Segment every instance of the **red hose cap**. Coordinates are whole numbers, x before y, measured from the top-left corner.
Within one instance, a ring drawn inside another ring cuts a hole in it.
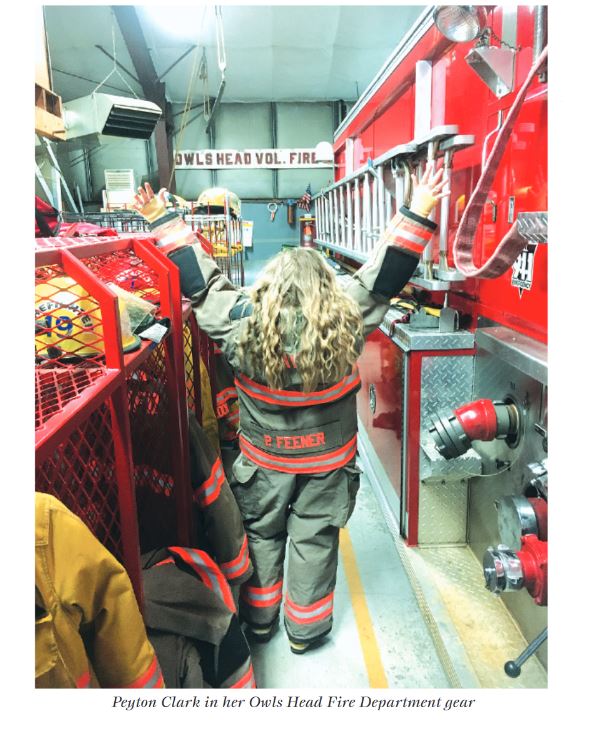
[[[475,440],[490,441],[495,439],[497,434],[497,417],[493,401],[489,399],[480,399],[458,408],[454,411],[456,417],[469,439],[473,441]]]
[[[536,535],[527,535],[522,537],[522,548],[516,553],[521,562],[523,569],[525,587],[538,605],[547,605],[548,585],[547,573],[548,555],[548,542],[540,541]]]

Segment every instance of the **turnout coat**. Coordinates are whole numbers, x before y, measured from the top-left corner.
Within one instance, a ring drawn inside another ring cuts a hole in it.
[[[356,367],[337,382],[310,392],[303,392],[297,369],[297,357],[285,356],[289,366],[289,383],[281,390],[270,389],[265,383],[265,378],[254,376],[251,370],[239,360],[237,349],[246,321],[252,312],[252,305],[243,290],[235,286],[222,274],[215,261],[208,255],[209,245],[206,239],[195,233],[177,216],[167,214],[151,225],[158,243],[180,269],[182,291],[191,301],[199,325],[218,345],[235,373],[235,384],[240,405],[240,450],[247,459],[258,466],[288,473],[313,473],[330,471],[348,464],[355,457],[357,425],[354,396],[361,384]],[[421,254],[436,228],[436,224],[402,207],[390,223],[369,259],[352,277],[345,289],[360,306],[366,336],[378,326],[387,311],[391,298],[398,294],[414,272]]]
[[[281,389],[273,389],[238,354],[238,345],[254,308],[247,294],[227,279],[207,252],[211,246],[177,217],[168,214],[151,224],[159,246],[179,268],[182,292],[190,298],[199,325],[217,343],[233,371],[240,408],[239,446],[241,453],[233,464],[231,486],[244,521],[254,574],[240,589],[241,616],[255,632],[271,633],[284,600],[285,625],[292,647],[317,641],[331,630],[338,552],[339,528],[344,527],[353,511],[360,476],[354,462],[357,449],[357,421],[355,395],[361,384],[356,366],[335,382],[306,393],[298,371],[296,355],[283,355],[288,380]],[[379,325],[391,302],[413,274],[420,256],[437,225],[403,207],[388,226],[366,264],[353,275],[344,288],[360,307],[365,337]],[[284,560],[289,539],[289,556],[284,585]],[[297,347],[296,335],[290,343]]]

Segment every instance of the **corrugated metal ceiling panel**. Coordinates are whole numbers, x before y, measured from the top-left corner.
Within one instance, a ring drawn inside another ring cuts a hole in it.
[[[384,5],[380,6],[347,5],[291,6],[279,5],[257,6],[224,6],[222,12],[227,60],[225,102],[284,101],[355,100],[372,78],[425,6]],[[113,68],[113,62],[97,45],[113,56],[113,28],[117,60],[135,76],[135,71],[110,6],[45,6],[45,12],[55,90],[66,101],[88,94]],[[215,17],[213,6],[166,6],[166,21],[155,22],[145,6],[136,7],[156,70],[161,76],[193,43],[205,44],[209,78],[207,93],[215,97],[220,82],[215,41]],[[189,54],[165,76],[167,96],[172,102],[184,102],[195,53],[201,58],[201,47]],[[105,91],[129,93],[129,88],[116,73],[108,80]],[[118,69],[137,95],[142,95],[141,88],[124,70]],[[197,79],[192,90],[194,100],[203,96],[203,83]],[[170,23],[184,34],[173,36],[166,28]]]

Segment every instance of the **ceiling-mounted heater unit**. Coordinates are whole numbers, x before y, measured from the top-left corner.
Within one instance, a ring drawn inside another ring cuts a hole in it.
[[[67,140],[74,143],[87,144],[105,143],[110,139],[102,140],[106,136],[149,140],[163,112],[159,106],[149,101],[94,92],[90,95],[63,104]]]

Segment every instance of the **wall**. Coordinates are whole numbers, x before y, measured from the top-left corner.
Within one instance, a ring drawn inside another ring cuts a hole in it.
[[[217,112],[212,131],[207,134],[201,106],[188,112],[183,123],[183,105],[173,105],[173,113],[176,131],[175,146],[180,149],[230,148],[314,147],[320,140],[333,140],[334,120],[333,102],[317,103],[221,103]],[[272,198],[299,198],[310,183],[313,194],[332,180],[332,169],[305,169],[283,170],[261,169],[257,170],[180,170],[176,172],[176,192],[187,199],[195,199],[203,189],[215,185],[224,186],[235,192],[241,199]],[[81,149],[73,150],[71,144],[63,144],[56,147],[61,166],[72,191],[79,184],[83,199],[97,204],[101,202],[101,191],[104,187],[104,170],[111,168],[134,169],[136,186],[147,180],[156,188],[156,154],[152,138],[148,143],[130,139],[115,139],[106,145],[91,149],[85,162]]]
[[[300,240],[299,217],[307,214],[302,209],[296,209],[296,217],[295,224],[291,227],[287,222],[287,206],[279,205],[274,221],[270,221],[270,215],[267,209],[267,202],[242,202],[242,216],[244,220],[254,220],[253,241],[253,247],[245,249],[245,284],[250,285],[264,264],[278,252],[283,244],[291,244],[298,245]]]

